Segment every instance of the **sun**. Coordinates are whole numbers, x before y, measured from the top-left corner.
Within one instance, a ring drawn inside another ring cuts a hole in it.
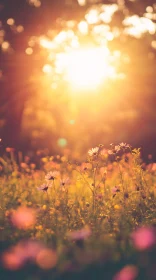
[[[111,77],[115,74],[115,70],[109,63],[109,58],[110,54],[108,49],[103,47],[95,47],[93,48],[84,48],[78,49],[68,53],[64,54],[64,56],[60,58],[60,63],[65,64],[61,66],[63,66],[65,75],[65,78],[71,86],[77,89],[87,89],[87,90],[96,88],[101,84],[102,84],[104,80],[111,76]]]

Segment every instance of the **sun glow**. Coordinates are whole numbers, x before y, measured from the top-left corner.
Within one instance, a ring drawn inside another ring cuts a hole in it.
[[[81,49],[74,51],[69,54],[66,55],[65,60],[65,66],[64,64],[65,70],[65,78],[72,86],[73,87],[79,89],[94,89],[100,85],[107,78],[111,76],[115,75],[115,69],[109,65],[108,59],[109,57],[109,50],[106,48],[98,47],[100,48],[87,48]]]
[[[95,90],[107,80],[113,79],[124,79],[127,75],[121,72],[121,64],[129,64],[130,60],[124,57],[126,54],[122,53],[118,48],[114,49],[115,45],[114,41],[118,39],[121,35],[124,41],[129,37],[141,38],[143,36],[147,33],[151,35],[155,34],[156,30],[156,24],[150,19],[154,19],[156,15],[151,7],[147,7],[146,12],[141,18],[138,15],[126,16],[122,22],[123,26],[123,30],[117,27],[112,27],[110,24],[114,15],[119,9],[118,4],[111,4],[109,5],[95,5],[88,9],[84,17],[79,21],[72,20],[68,21],[60,21],[61,26],[61,30],[49,30],[47,35],[43,35],[37,39],[38,42],[45,56],[45,64],[42,68],[46,82],[49,82],[51,89],[57,89],[59,84],[66,82],[73,88],[79,90],[80,93],[82,89],[89,90]],[[151,47],[155,49],[155,41],[152,40]],[[79,1],[79,5],[84,5],[87,1]],[[34,46],[29,44],[29,48]],[[3,46],[4,50],[7,46]],[[113,51],[111,47],[113,46]]]

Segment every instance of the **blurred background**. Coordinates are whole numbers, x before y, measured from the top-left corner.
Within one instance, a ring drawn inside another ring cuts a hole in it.
[[[9,146],[26,153],[30,151],[34,152],[40,149],[48,149],[50,153],[56,153],[72,151],[73,156],[83,156],[87,149],[101,143],[107,146],[111,143],[126,142],[136,147],[141,147],[145,161],[150,153],[156,161],[156,14],[156,0],[110,0],[106,1],[80,0],[0,0],[0,123],[1,153]]]

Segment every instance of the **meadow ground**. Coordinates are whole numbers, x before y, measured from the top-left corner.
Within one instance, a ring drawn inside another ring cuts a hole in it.
[[[22,157],[20,152],[17,157],[11,148],[7,148],[7,155],[0,159],[0,250],[1,254],[0,263],[0,274],[1,280],[15,279],[30,280],[55,279],[73,279],[144,280],[156,280],[156,163],[151,162],[153,157],[149,156],[149,165],[142,162],[139,149],[133,149],[125,143],[117,145],[110,145],[110,149],[105,149],[102,144],[89,150],[85,162],[80,162],[79,158],[73,160],[69,150],[63,156],[45,156],[43,151],[37,151],[37,165],[28,157]]]

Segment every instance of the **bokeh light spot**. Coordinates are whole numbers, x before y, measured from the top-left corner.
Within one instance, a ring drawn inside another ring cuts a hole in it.
[[[76,124],[75,123],[75,120],[71,120],[68,122],[72,125]]]
[[[2,43],[2,49],[3,51],[7,51],[8,50],[10,46],[9,42],[5,41]]]
[[[36,261],[39,267],[46,270],[46,269],[50,269],[54,267],[55,266],[56,266],[57,261],[57,257],[56,252],[55,252],[50,249],[45,249],[41,250],[37,256]]]
[[[67,144],[67,140],[64,138],[59,138],[57,142],[58,146],[61,147],[65,147]]]
[[[15,21],[13,18],[9,18],[7,21],[7,24],[11,26],[14,25]]]
[[[78,4],[81,6],[85,6],[87,1],[85,0],[78,0]]]
[[[27,55],[32,55],[33,53],[33,49],[31,48],[27,48],[25,51]]]
[[[50,74],[52,72],[52,68],[49,64],[45,64],[47,65],[44,65],[42,70],[43,70],[44,73]]]

